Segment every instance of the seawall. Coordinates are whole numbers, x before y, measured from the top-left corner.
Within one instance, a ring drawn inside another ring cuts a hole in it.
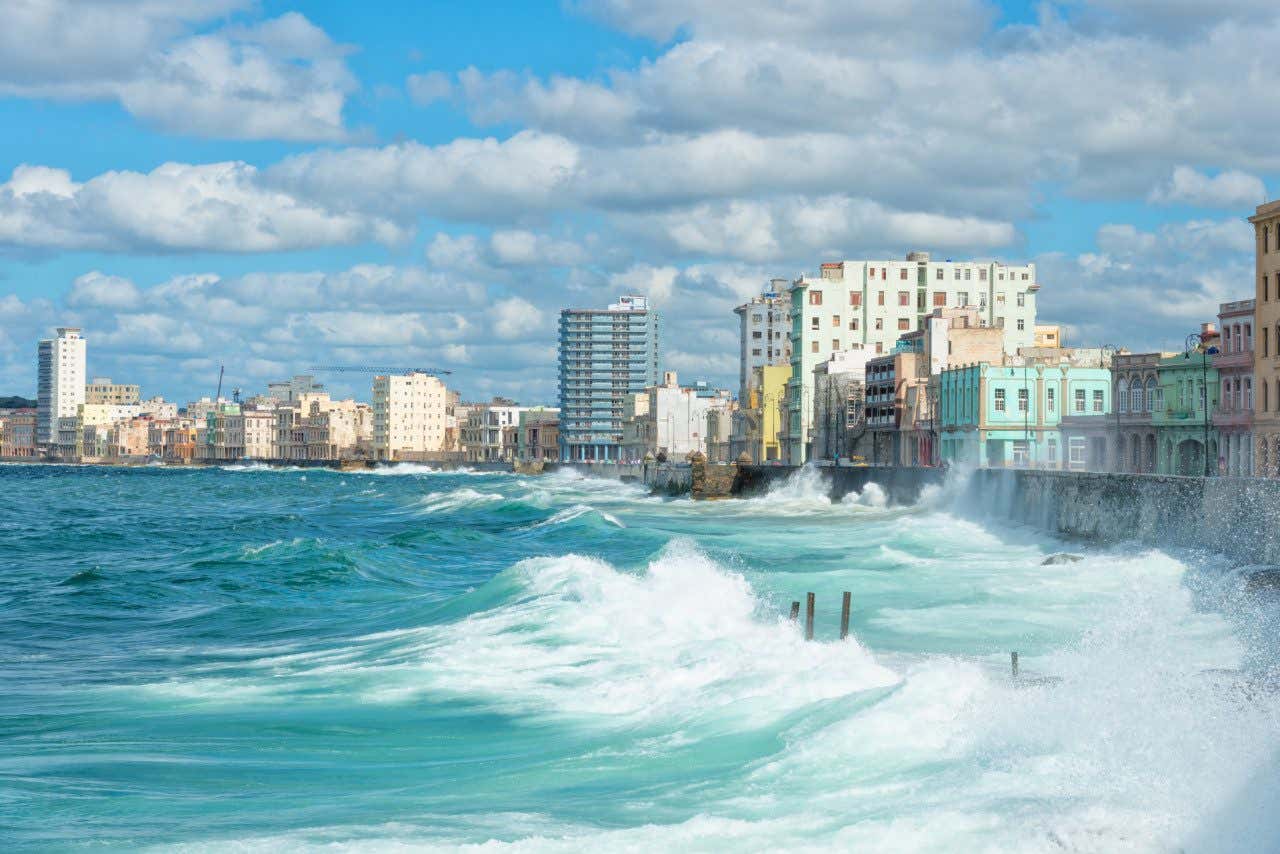
[[[813,468],[813,475],[827,487],[828,497],[837,502],[850,493],[861,493],[869,483],[873,482],[882,488],[891,503],[907,504],[916,502],[925,488],[930,485],[941,486],[946,476],[941,469],[925,467],[846,467],[827,466]],[[747,497],[766,493],[774,484],[784,481],[799,470],[793,466],[740,466],[733,495]]]
[[[1276,530],[1280,517],[1280,481],[1254,478],[1212,478],[1021,470],[980,469],[973,472],[958,499],[963,506],[978,508],[1058,534],[1103,543],[1137,541],[1154,545],[1206,549],[1226,555],[1246,564],[1280,564],[1280,535]]]

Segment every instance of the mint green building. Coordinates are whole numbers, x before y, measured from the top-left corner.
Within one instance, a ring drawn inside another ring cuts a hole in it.
[[[1213,423],[1213,412],[1219,401],[1219,383],[1212,357],[1199,352],[1162,357],[1158,365],[1160,399],[1157,405],[1152,405],[1151,422],[1156,432],[1156,469],[1158,473],[1196,476],[1217,474],[1218,468],[1218,435]],[[1205,453],[1208,448],[1207,463]]]
[[[1056,469],[1067,467],[1060,421],[1065,414],[1110,413],[1111,401],[1110,371],[1102,367],[1071,365],[1066,359],[1029,358],[1022,364],[1009,364],[1020,360],[1008,359],[1006,364],[981,363],[942,371],[938,390],[941,417],[940,459],[951,464],[972,464],[981,467],[1030,467]]]

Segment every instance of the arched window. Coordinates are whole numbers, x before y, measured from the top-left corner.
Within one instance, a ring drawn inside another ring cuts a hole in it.
[[[1157,383],[1154,377],[1149,377],[1146,382],[1145,403],[1147,413],[1156,410]]]
[[[1245,350],[1249,351],[1253,350],[1252,331],[1251,324],[1247,323],[1244,326],[1244,344]]]
[[[1131,412],[1140,413],[1144,411],[1144,398],[1143,387],[1140,380],[1135,380],[1131,389]]]
[[[1119,403],[1119,412],[1128,412],[1128,384],[1126,379],[1122,378],[1118,380],[1117,389],[1117,399]]]

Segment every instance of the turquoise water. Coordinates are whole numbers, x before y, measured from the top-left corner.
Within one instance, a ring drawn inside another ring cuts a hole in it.
[[[406,469],[358,474],[323,471],[112,469],[0,466],[0,527],[6,565],[0,597],[0,837],[8,850],[641,851],[1272,851],[1280,701],[1255,678],[1272,665],[1276,634],[1270,606],[1244,597],[1240,580],[1210,558],[1133,548],[1087,549],[992,521],[944,488],[913,507],[887,507],[876,487],[832,505],[805,475],[763,498],[732,502],[661,501],[625,484],[557,475],[533,478]],[[808,590],[817,593],[817,640],[806,644],[784,614]],[[837,641],[840,591],[853,592],[852,638]],[[1081,563],[1042,567],[1044,556],[1067,549],[1085,554]],[[1024,679],[1008,679],[1008,651],[1020,650]]]

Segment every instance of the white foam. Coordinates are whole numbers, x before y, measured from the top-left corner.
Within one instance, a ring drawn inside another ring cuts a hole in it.
[[[445,492],[431,492],[417,500],[423,513],[439,513],[503,500],[504,496],[499,493],[482,493],[467,487],[457,489]]]

